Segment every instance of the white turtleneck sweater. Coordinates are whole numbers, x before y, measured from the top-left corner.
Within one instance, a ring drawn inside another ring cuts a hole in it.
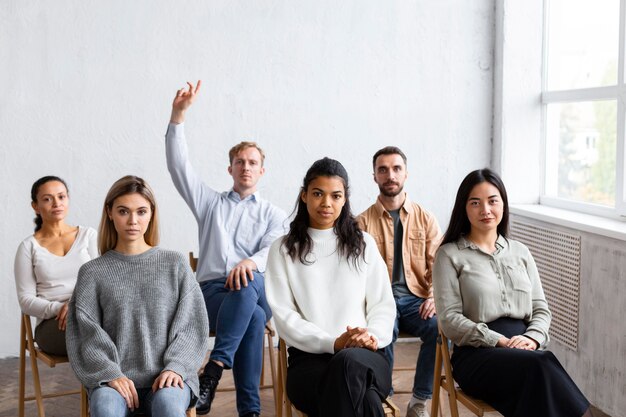
[[[336,236],[333,229],[320,230],[309,228],[308,232],[313,241],[311,253],[306,257],[313,262],[308,265],[292,259],[286,252],[281,238],[274,242],[270,249],[265,277],[266,293],[280,337],[289,345],[310,353],[334,353],[334,341],[346,330],[346,326],[364,327],[378,339],[378,347],[382,348],[391,343],[396,310],[386,266],[372,237],[363,232],[366,245],[364,259],[359,256],[356,269],[352,261],[338,254]]]

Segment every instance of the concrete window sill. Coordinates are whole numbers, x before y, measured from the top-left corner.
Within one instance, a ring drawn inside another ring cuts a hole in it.
[[[513,214],[530,218],[570,228],[576,230],[582,231],[620,240],[626,241],[626,222],[582,213],[575,212],[558,208],[550,207],[543,205],[519,205],[515,204],[510,206],[510,212]]]

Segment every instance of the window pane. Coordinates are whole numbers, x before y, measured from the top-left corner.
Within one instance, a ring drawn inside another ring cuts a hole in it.
[[[555,90],[595,87],[617,84],[617,72],[619,25],[619,0],[549,0],[548,24],[547,65],[548,72],[547,90]]]
[[[551,104],[547,105],[546,136],[547,147],[546,158],[547,165],[546,186],[546,194],[550,196],[613,207],[615,206],[616,172],[616,120],[617,104],[615,100],[603,101]]]

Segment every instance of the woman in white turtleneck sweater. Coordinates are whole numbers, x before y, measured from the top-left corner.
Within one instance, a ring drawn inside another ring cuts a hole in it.
[[[337,161],[325,158],[315,162],[307,172],[297,203],[297,212],[287,235],[275,241],[270,250],[265,278],[267,296],[280,335],[289,346],[289,365],[287,375],[287,394],[297,408],[312,417],[383,416],[382,403],[391,390],[391,367],[379,349],[391,343],[396,310],[386,267],[371,236],[360,231],[350,210],[348,176],[343,166]]]

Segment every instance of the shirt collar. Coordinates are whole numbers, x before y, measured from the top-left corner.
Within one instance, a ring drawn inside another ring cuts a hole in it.
[[[231,188],[228,193],[228,197],[233,200],[237,201],[241,201],[250,200],[254,202],[258,201],[260,197],[260,195],[258,191],[256,191],[242,200],[240,197],[239,193],[238,193],[232,188]]]
[[[460,251],[461,250],[469,248],[479,250],[479,247],[472,242],[464,236],[461,236],[457,242],[457,245]],[[494,255],[498,253],[506,247],[507,241],[502,235],[498,235],[498,237],[495,243],[496,249]]]
[[[388,212],[383,205],[379,197],[378,196],[374,205],[375,212],[378,217],[382,217],[386,215],[389,216]],[[405,199],[403,204],[400,208],[400,211],[405,211],[406,213],[410,213],[413,211],[413,207],[407,193],[404,192]]]

